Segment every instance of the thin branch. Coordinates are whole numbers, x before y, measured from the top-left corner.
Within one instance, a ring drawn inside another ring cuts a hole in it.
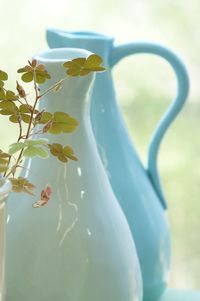
[[[37,88],[35,72],[34,73],[34,84],[35,96],[35,100],[32,111],[31,111],[29,123],[26,135],[25,134],[25,139],[28,139],[29,138],[30,130],[31,132],[31,127],[33,119],[34,113],[37,103],[39,99],[38,88]],[[18,165],[19,164],[22,157],[23,156],[24,148],[20,151],[20,152],[19,156],[18,156],[16,164],[12,167],[10,172],[5,176],[7,177],[11,174],[15,175],[16,169]],[[13,171],[14,169],[14,173]]]
[[[57,86],[62,85],[63,82],[69,78],[68,74],[66,77],[60,80],[60,81],[53,85],[48,89],[46,91],[39,95],[39,99],[40,99],[45,95],[46,95],[55,89]]]

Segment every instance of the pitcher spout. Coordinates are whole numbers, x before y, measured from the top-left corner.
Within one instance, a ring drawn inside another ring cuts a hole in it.
[[[46,32],[46,36],[48,44],[50,48],[61,48],[66,47],[83,48],[88,50],[99,55],[103,58],[104,64],[109,61],[108,60],[111,51],[113,47],[114,39],[112,36],[105,35],[97,32],[81,31],[66,31],[58,29],[50,28],[48,28]]]

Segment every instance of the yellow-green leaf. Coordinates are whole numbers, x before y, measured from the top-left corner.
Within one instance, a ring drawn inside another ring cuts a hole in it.
[[[42,84],[46,81],[45,77],[41,75],[36,73],[36,83],[41,84]]]
[[[27,146],[43,145],[46,145],[48,143],[48,139],[44,138],[41,138],[36,140],[28,139],[26,141]]]
[[[41,147],[31,146],[30,146],[26,148],[23,154],[24,154],[25,157],[33,157],[37,156],[41,158],[48,158],[49,155],[47,151]]]
[[[8,179],[11,181],[12,186],[12,190],[15,192],[23,192],[27,193],[31,195],[34,195],[33,191],[35,187],[34,185],[30,183],[27,179],[20,177],[18,178],[12,178]]]
[[[7,169],[7,164],[1,164],[0,162],[0,172],[2,173],[6,171]]]
[[[97,72],[104,71],[105,69],[102,65],[101,67],[102,62],[102,58],[94,53],[87,58],[81,58],[73,59],[72,61],[68,61],[63,64],[64,67],[68,69],[66,72],[69,76],[84,76],[90,73],[91,72]]]
[[[0,151],[0,158],[9,158],[11,156],[9,154],[4,152],[1,150]]]
[[[90,73],[92,71],[88,69],[84,69],[80,71],[80,76],[84,76]]]
[[[0,89],[0,100],[5,100],[6,99],[6,95],[4,90],[1,88]]]
[[[8,78],[8,74],[4,71],[0,70],[0,80],[6,81]]]
[[[87,68],[96,67],[102,64],[102,59],[99,55],[93,54],[89,56],[86,61],[84,67]]]
[[[5,101],[0,102],[0,108],[10,110],[14,112],[18,109],[17,108],[15,104],[14,103],[7,100],[3,100]]]
[[[17,100],[19,97],[12,91],[8,90],[7,92],[6,90],[6,99],[12,101]]]
[[[27,65],[26,66],[17,70],[18,73],[22,73],[31,71],[32,69],[32,67]]]
[[[18,123],[19,121],[18,122],[19,117],[16,115],[11,115],[9,118],[10,121],[14,123]]]
[[[20,105],[19,110],[21,113],[30,113],[30,110],[29,105],[25,104],[21,104],[23,105]]]
[[[30,120],[31,117],[29,117],[31,116],[23,113],[22,112],[21,117],[22,121],[25,123],[29,124]]]
[[[70,68],[74,66],[73,61],[67,61],[62,65],[66,68]]]
[[[2,165],[3,164],[7,164],[8,160],[3,158],[0,158],[0,164]]]
[[[86,58],[77,58],[72,60],[73,64],[80,67],[84,66],[85,62],[86,62]]]
[[[70,159],[75,161],[79,160],[75,157],[72,147],[68,146],[64,146],[64,148],[61,144],[55,143],[51,144],[48,144],[49,149],[51,154],[58,158],[58,160],[64,163],[67,163],[69,158]]]
[[[38,122],[40,124],[45,124],[53,118],[53,117],[52,113],[46,112],[42,112],[42,115]]]
[[[53,154],[55,156],[59,155],[60,152],[62,152],[62,145],[57,143],[52,143],[54,144],[48,144],[51,154]]]
[[[33,74],[30,70],[30,72],[24,73],[21,78],[24,82],[29,82],[33,81]]]
[[[11,144],[9,147],[9,154],[13,154],[24,148],[26,145],[26,143],[22,142],[18,142]]]
[[[74,152],[72,148],[73,147],[67,146],[66,145],[63,149],[63,154],[72,160],[77,161],[78,160],[77,157],[74,156]]]

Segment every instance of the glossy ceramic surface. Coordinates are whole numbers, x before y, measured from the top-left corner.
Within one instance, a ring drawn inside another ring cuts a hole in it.
[[[31,204],[35,201],[26,195],[15,196],[9,199],[7,233],[8,245],[7,268],[7,281],[8,291],[6,301],[103,301],[142,301],[142,284],[140,270],[135,248],[131,233],[124,215],[114,196],[98,153],[90,124],[88,104],[90,93],[94,79],[94,74],[85,77],[71,78],[65,82],[63,89],[56,93],[50,94],[42,100],[40,109],[46,108],[47,111],[64,111],[78,120],[80,124],[77,130],[72,134],[47,137],[52,141],[72,146],[79,161],[63,164],[53,157],[47,160],[34,159],[26,161],[26,167],[32,169],[28,175],[31,182],[37,185],[37,194],[48,183],[52,184],[53,195],[47,206],[40,209],[33,209]],[[69,59],[88,56],[90,52],[74,49],[50,50],[35,57],[39,62],[44,63],[52,76],[52,80],[41,86],[42,91],[64,76],[63,62]]]
[[[102,74],[97,75],[92,96],[91,111],[91,115],[92,125],[101,158],[114,192],[126,216],[134,238],[141,266],[144,286],[144,301],[155,301],[159,299],[166,287],[167,283],[170,260],[170,232],[166,212],[166,201],[160,183],[157,167],[157,156],[160,143],[165,132],[170,124],[182,107],[186,99],[188,93],[189,85],[188,75],[184,66],[180,60],[172,51],[161,45],[152,43],[139,42],[116,46],[112,37],[107,36],[91,32],[69,32],[53,29],[47,30],[47,40],[50,47],[79,47],[87,49],[102,56],[104,63],[107,67],[108,71]],[[148,164],[147,169],[143,166],[133,145],[130,140],[123,121],[118,105],[111,75],[112,69],[120,59],[126,56],[140,53],[146,53],[160,56],[169,62],[176,74],[178,91],[175,99],[160,122],[152,137],[149,147],[148,160]]]
[[[5,246],[6,242],[5,235],[6,215],[6,201],[9,193],[11,189],[11,185],[9,181],[7,180],[5,180],[0,177],[0,301],[4,301],[5,299],[5,253],[6,255],[5,250],[6,250]]]
[[[200,301],[200,291],[189,290],[173,289],[167,289],[165,293],[160,300],[161,301]]]

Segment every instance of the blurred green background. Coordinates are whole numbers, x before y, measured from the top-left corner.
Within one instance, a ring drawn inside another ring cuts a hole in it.
[[[16,69],[21,66],[35,53],[47,48],[45,40],[45,28],[52,27],[70,30],[92,30],[116,36],[116,43],[123,43],[138,40],[152,40],[165,44],[179,54],[187,65],[191,79],[191,90],[189,99],[184,109],[168,131],[162,144],[159,157],[159,167],[163,185],[169,202],[169,215],[172,233],[173,252],[170,279],[170,286],[180,288],[200,289],[200,157],[200,93],[199,86],[200,57],[200,31],[199,20],[200,4],[199,0],[164,0],[108,0],[58,0],[54,1],[44,0],[20,0],[12,1],[0,0],[0,68],[9,72],[11,89],[15,85]],[[113,74],[121,108],[132,138],[145,165],[148,142],[157,122],[166,109],[176,92],[176,84],[175,77],[170,67],[161,59],[143,55],[126,58],[115,67]],[[0,123],[0,142],[2,148],[6,148],[13,141],[15,134],[15,129],[2,119]]]

